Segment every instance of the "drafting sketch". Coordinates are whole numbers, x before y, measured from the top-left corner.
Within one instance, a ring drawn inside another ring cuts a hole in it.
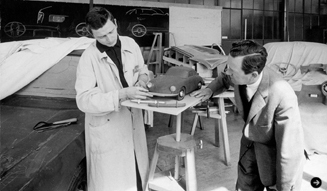
[[[83,22],[79,23],[77,26],[76,24],[75,30],[76,34],[77,34],[82,37],[82,36],[86,36],[88,37],[92,36],[87,29],[86,24],[85,22]]]
[[[10,37],[18,37],[23,35],[26,31],[26,27],[20,22],[13,21],[8,23],[4,26],[4,30],[5,34],[9,36]]]
[[[168,22],[169,14],[165,12],[158,8],[135,8],[127,11],[125,15],[127,16],[129,23],[127,30],[131,32],[133,36],[138,37],[142,37],[148,33],[155,32],[164,32],[168,31],[168,26],[166,26]],[[165,20],[166,18],[167,22],[160,22],[161,20]]]
[[[34,6],[30,3],[28,4],[23,2],[19,6],[15,6],[15,11],[17,7],[17,12],[21,12],[22,8],[26,7],[30,11],[23,14],[18,14],[22,16],[18,16],[17,14],[9,14],[6,18],[6,23],[4,23],[3,36],[9,40],[18,40],[31,39],[53,37],[72,37],[87,36],[91,36],[86,29],[84,21],[84,17],[87,11],[87,7],[82,9],[74,8],[75,4],[73,5],[62,6],[61,4],[39,2],[39,4]]]
[[[71,37],[80,37],[84,36],[93,38],[92,36],[86,28],[85,17],[90,8],[87,4],[77,3],[68,3],[41,1],[13,1],[15,2],[6,4],[6,9],[11,11],[6,11],[2,16],[2,21],[1,40],[2,42],[53,37],[58,37],[62,38]],[[153,32],[168,33],[169,29],[169,8],[163,8],[138,7],[128,6],[101,5],[111,11],[117,20],[118,30],[119,35],[129,36],[135,39],[140,46],[150,46],[153,41]],[[166,38],[164,34],[162,38]]]

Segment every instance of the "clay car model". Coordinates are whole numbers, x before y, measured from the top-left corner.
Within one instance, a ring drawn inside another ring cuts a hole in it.
[[[178,66],[169,68],[165,74],[158,76],[150,81],[147,85],[150,93],[155,96],[164,97],[175,97],[179,100],[181,100],[188,94],[192,92],[201,88],[204,83],[203,79],[198,74],[194,69],[187,67],[183,67]]]

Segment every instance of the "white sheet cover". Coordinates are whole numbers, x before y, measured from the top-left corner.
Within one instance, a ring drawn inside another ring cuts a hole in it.
[[[3,43],[0,44],[0,101],[19,90],[28,84],[50,68],[71,52],[71,51],[79,49],[85,49],[90,43],[94,42],[94,39],[83,37],[78,38],[54,38],[31,40],[13,42]]]
[[[264,45],[268,53],[267,62],[267,66],[274,68],[274,64],[283,64],[286,66],[288,63],[294,66],[296,73],[291,78],[287,80],[295,91],[300,91],[302,88],[302,84],[307,85],[319,85],[326,81],[327,81],[327,75],[322,71],[310,71],[306,73],[301,73],[300,66],[307,66],[311,64],[327,64],[327,46],[326,44],[311,42],[295,41],[293,42],[276,42],[268,43]]]

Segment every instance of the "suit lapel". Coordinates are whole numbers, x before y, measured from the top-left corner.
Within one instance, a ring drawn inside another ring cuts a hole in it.
[[[266,104],[266,100],[264,99],[268,96],[269,78],[269,73],[267,70],[263,70],[263,74],[261,83],[260,83],[257,91],[252,99],[252,104],[249,113],[246,123],[247,124]]]

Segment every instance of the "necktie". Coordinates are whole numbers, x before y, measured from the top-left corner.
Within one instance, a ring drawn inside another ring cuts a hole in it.
[[[251,103],[252,102],[248,101],[247,96],[247,86],[245,85],[239,85],[239,89],[240,95],[242,101],[244,113],[244,121],[246,121],[248,116],[251,105]]]

